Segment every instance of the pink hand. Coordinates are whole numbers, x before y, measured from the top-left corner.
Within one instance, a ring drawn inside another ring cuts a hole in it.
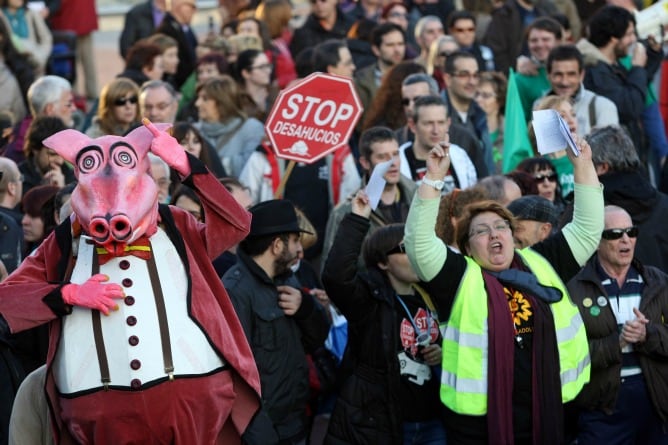
[[[124,293],[120,285],[114,283],[110,284],[101,284],[109,280],[109,276],[102,274],[96,274],[80,285],[76,284],[70,284],[63,286],[61,292],[63,300],[68,304],[98,310],[109,316],[110,310],[117,310],[118,306],[114,299],[120,299],[125,297]]]
[[[182,146],[171,136],[165,132],[161,131],[152,123],[147,118],[143,118],[142,122],[146,128],[150,131],[154,138],[151,145],[151,151],[166,162],[169,166],[175,170],[184,177],[190,175],[190,168],[186,153]]]

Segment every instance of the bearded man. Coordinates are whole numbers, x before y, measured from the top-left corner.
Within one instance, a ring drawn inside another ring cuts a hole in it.
[[[252,216],[250,233],[239,245],[237,264],[226,272],[223,279],[254,355],[260,376],[263,399],[263,411],[259,416],[264,417],[249,427],[251,436],[255,427],[259,433],[265,434],[267,421],[271,423],[281,443],[303,443],[307,433],[306,408],[309,396],[307,353],[311,352],[324,343],[329,331],[329,322],[323,308],[309,292],[305,292],[290,268],[304,255],[299,233],[307,231],[300,229],[294,206],[287,200],[271,200],[259,203],[250,209]]]

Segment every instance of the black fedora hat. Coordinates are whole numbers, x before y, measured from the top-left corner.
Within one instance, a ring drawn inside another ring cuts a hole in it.
[[[250,232],[247,237],[258,237],[262,236],[286,233],[295,233],[299,232],[312,233],[300,228],[297,215],[294,206],[290,201],[282,199],[276,199],[258,203],[249,209],[252,215]]]

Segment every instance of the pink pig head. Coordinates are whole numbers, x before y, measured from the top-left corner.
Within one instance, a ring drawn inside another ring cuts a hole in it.
[[[55,151],[74,166],[78,183],[71,196],[71,206],[84,231],[98,243],[111,252],[120,252],[124,247],[143,235],[151,236],[157,230],[158,210],[158,189],[150,174],[150,163],[148,157],[153,136],[143,125],[124,137],[108,136],[92,139],[78,131],[69,129],[61,131],[43,141],[45,146]]]

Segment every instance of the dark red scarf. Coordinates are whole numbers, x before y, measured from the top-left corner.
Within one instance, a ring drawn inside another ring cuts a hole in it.
[[[503,287],[497,278],[483,270],[483,276],[488,296],[488,405],[487,415],[488,436],[496,445],[514,445],[513,416],[513,381],[515,348],[514,343],[513,321]],[[534,445],[562,445],[564,441],[564,431],[559,362],[555,327],[549,305],[527,292],[523,292],[524,297],[528,299],[534,311],[534,323],[532,361],[532,401],[533,441]],[[529,271],[516,254],[510,268]]]

